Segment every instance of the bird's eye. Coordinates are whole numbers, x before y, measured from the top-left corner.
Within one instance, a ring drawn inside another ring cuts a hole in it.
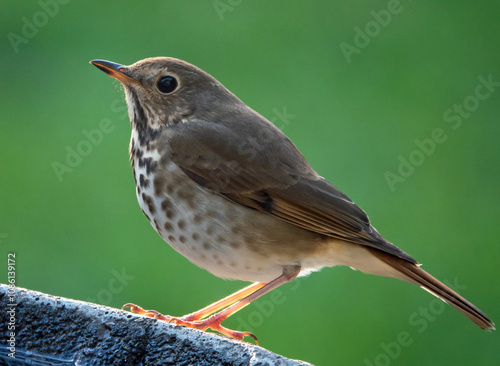
[[[157,87],[160,92],[167,94],[171,93],[176,90],[176,89],[178,85],[177,79],[171,76],[167,76],[160,78],[157,83]]]

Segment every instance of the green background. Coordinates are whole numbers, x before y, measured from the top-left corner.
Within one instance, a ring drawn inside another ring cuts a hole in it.
[[[498,217],[500,175],[500,88],[496,87],[455,130],[442,116],[453,104],[473,103],[479,76],[500,82],[500,6],[498,1],[402,1],[384,27],[373,25],[374,17],[391,4],[386,1],[206,1],[118,1],[66,2],[44,18],[40,2],[2,2],[0,30],[1,92],[0,137],[1,157],[0,262],[5,263],[9,250],[17,254],[17,286],[75,299],[93,301],[117,308],[129,301],[176,316],[194,311],[246,285],[242,282],[221,280],[185,260],[157,236],[137,205],[128,154],[130,129],[120,85],[87,62],[97,58],[128,64],[150,56],[170,56],[186,60],[209,72],[251,107],[275,122],[297,144],[315,170],[341,189],[368,213],[373,223],[384,236],[418,259],[431,274],[450,283],[494,320],[500,321]],[[367,275],[341,267],[323,270],[284,286],[228,319],[225,326],[256,332],[262,346],[283,355],[322,365],[491,365],[500,363],[499,334],[484,332],[449,306],[444,307],[425,291],[399,281]],[[429,139],[436,128],[443,129],[447,138],[391,191],[384,175],[387,171],[398,174],[399,157],[420,156],[415,141]],[[68,150],[90,146],[84,132],[98,128],[102,119],[110,119],[112,127],[81,161],[57,179],[53,163],[66,164]],[[342,42],[353,46],[357,27],[363,31],[367,25],[373,37],[347,59],[341,49]],[[24,21],[38,22],[37,34],[23,33]],[[280,123],[275,110],[291,114],[288,123]],[[12,34],[25,38],[26,43],[11,44]],[[6,265],[1,265],[0,282],[7,281]],[[124,271],[128,277],[117,283],[116,273]]]

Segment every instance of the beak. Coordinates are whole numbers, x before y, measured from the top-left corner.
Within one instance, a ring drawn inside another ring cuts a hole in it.
[[[113,78],[114,78],[125,84],[134,83],[140,85],[140,83],[127,74],[126,66],[112,62],[104,60],[93,60],[89,62],[106,73]]]

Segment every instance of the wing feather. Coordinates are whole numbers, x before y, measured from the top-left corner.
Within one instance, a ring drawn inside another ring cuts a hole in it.
[[[339,190],[315,172],[295,146],[282,132],[261,116],[252,111],[248,121],[240,115],[237,120],[224,123],[227,118],[215,123],[203,121],[191,121],[178,128],[169,137],[168,145],[171,152],[171,158],[186,174],[198,184],[236,203],[252,209],[256,209],[302,228],[330,237],[375,248],[396,256],[412,263],[417,263],[413,258],[386,240],[371,226],[367,215],[351,200]],[[259,131],[265,131],[264,139]],[[234,131],[243,131],[236,135]]]

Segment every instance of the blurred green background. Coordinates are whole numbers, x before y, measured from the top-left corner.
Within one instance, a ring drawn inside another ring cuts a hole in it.
[[[500,2],[438,1],[427,3],[416,1],[286,1],[122,1],[88,2],[43,0],[28,2],[1,2],[1,121],[0,128],[1,162],[0,257],[5,264],[8,251],[17,253],[17,285],[46,293],[118,307],[129,301],[176,316],[194,311],[246,285],[242,282],[222,280],[195,266],[171,249],[153,230],[137,204],[128,154],[130,128],[119,83],[87,63],[98,58],[129,64],[150,56],[171,56],[189,61],[213,75],[247,104],[277,124],[294,141],[315,169],[347,194],[368,213],[374,225],[387,238],[418,259],[434,276],[447,281],[491,317],[500,322],[498,219],[500,138]],[[255,332],[262,346],[280,354],[322,365],[491,365],[500,363],[499,332],[485,333],[449,306],[443,306],[425,291],[399,281],[366,275],[346,268],[325,269],[283,287],[276,296],[268,295],[224,322],[226,326]],[[442,129],[447,139],[426,156],[414,141],[430,139],[435,129]],[[396,175],[402,158],[419,164],[390,186],[387,181],[387,171]],[[98,128],[103,119],[112,124],[99,138],[90,139],[85,135]],[[495,81],[488,89],[479,87],[481,100],[475,96],[481,77]],[[66,162],[70,150],[84,152]],[[3,266],[0,282],[6,283],[7,269]],[[285,111],[290,115],[285,123],[278,116]]]

